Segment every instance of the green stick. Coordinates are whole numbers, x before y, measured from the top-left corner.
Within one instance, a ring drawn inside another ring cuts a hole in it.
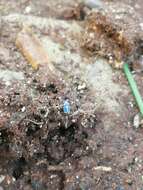
[[[123,69],[125,74],[127,78],[131,89],[136,101],[140,111],[142,117],[143,115],[143,101],[139,91],[136,83],[129,68],[128,64],[124,64]]]

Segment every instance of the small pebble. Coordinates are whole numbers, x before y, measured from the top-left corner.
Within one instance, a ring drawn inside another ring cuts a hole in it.
[[[134,137],[130,136],[128,137],[128,141],[132,143],[133,142],[133,138]]]
[[[134,160],[136,164],[139,160],[136,156]]]
[[[27,14],[31,12],[31,7],[29,6],[28,5],[25,9],[25,13],[27,13]]]
[[[78,86],[78,90],[84,90],[86,88],[86,84],[84,82],[83,84]]]
[[[21,111],[24,112],[25,112],[26,108],[24,107],[26,106],[22,107]]]
[[[133,102],[128,102],[129,105],[132,109],[134,106]]]
[[[76,176],[76,179],[79,179],[79,176]]]
[[[133,125],[136,129],[139,128],[140,122],[140,118],[139,114],[136,114],[133,121]]]

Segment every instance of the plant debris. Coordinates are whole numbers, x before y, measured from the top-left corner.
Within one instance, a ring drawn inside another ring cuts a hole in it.
[[[133,64],[134,61],[138,59],[143,52],[138,50],[143,48],[142,47],[143,37],[140,30],[140,26],[136,24],[136,20],[134,20],[138,18],[127,18],[120,15],[119,19],[117,16],[119,15],[112,16],[116,13],[111,12],[113,13],[108,12],[111,10],[107,10],[105,14],[103,11],[92,11],[87,18],[86,22],[85,27],[86,28],[83,34],[82,40],[82,46],[86,49],[91,53],[108,59],[111,64],[116,68],[122,68],[123,61],[126,61],[132,64]]]

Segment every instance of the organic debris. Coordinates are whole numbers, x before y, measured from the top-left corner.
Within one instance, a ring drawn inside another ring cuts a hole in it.
[[[139,26],[135,25],[135,19],[131,19],[123,18],[117,19],[117,14],[115,18],[113,16],[110,12],[106,12],[106,13],[99,11],[92,11],[87,18],[85,26],[86,28],[83,35],[82,40],[83,40],[82,45],[82,46],[90,52],[103,57],[107,58],[112,65],[116,68],[121,68],[124,60],[128,61],[132,63],[139,57],[142,52],[139,52],[139,49],[142,47],[143,37],[141,34]]]
[[[66,123],[66,116],[63,109],[63,100],[60,100],[61,91],[52,89],[59,89],[51,84],[47,84],[47,88],[40,90],[38,80],[36,85],[33,80],[32,85],[35,89],[36,94],[34,99],[30,101],[30,94],[26,93],[29,92],[28,85],[25,90],[18,88],[16,88],[12,99],[12,95],[9,91],[9,95],[3,94],[3,97],[0,103],[4,102],[5,112],[9,113],[9,115],[1,125],[0,140],[0,146],[7,147],[6,154],[1,155],[0,162],[4,159],[8,159],[8,163],[7,167],[12,171],[12,177],[17,181],[25,177],[31,180],[25,184],[35,189],[39,187],[40,188],[45,189],[49,188],[54,190],[55,188],[60,189],[64,189],[65,174],[64,173],[65,167],[58,167],[60,163],[64,163],[67,159],[70,162],[75,159],[79,159],[83,156],[86,156],[90,154],[91,150],[88,146],[87,142],[88,136],[86,127],[93,116],[89,114],[79,113],[72,115],[73,105],[71,112],[68,112],[68,119]],[[51,186],[50,181],[55,179],[54,185]],[[48,175],[45,175],[45,167],[48,171]],[[78,95],[70,98],[78,99]],[[96,119],[94,119],[94,125],[96,125]],[[12,183],[10,182],[11,187],[13,187]],[[33,167],[36,163],[37,167]],[[47,166],[51,164],[51,168]],[[15,185],[14,189],[18,189]],[[19,93],[16,89],[17,89],[21,92]],[[16,102],[14,104],[14,98]],[[53,179],[52,176],[56,176]],[[4,161],[4,166],[6,168]],[[95,113],[94,116],[96,118]],[[43,163],[45,163],[43,167]]]

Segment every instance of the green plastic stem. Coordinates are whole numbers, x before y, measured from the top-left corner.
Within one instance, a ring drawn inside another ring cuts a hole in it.
[[[127,78],[131,89],[136,101],[140,111],[141,115],[142,117],[143,115],[143,101],[137,86],[136,81],[135,81],[131,72],[129,68],[128,64],[125,63],[123,67],[124,72]]]

